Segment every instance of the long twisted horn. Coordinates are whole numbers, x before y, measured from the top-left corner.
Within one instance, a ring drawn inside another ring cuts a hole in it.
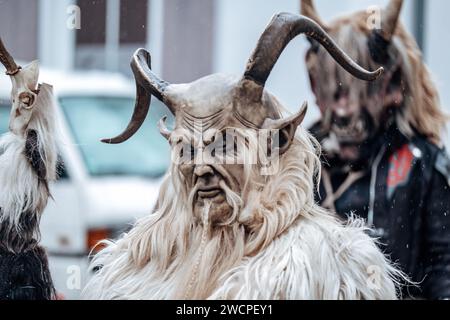
[[[319,15],[314,4],[314,0],[301,0],[301,14],[307,17],[308,17],[318,23],[322,28],[326,29],[326,25],[322,20]]]
[[[281,13],[274,16],[270,23],[260,38],[256,48],[249,60],[244,75],[244,80],[251,80],[259,85],[264,86],[276,62],[287,45],[292,39],[301,34],[305,34],[319,42],[343,68],[356,77],[363,80],[372,81],[378,78],[384,72],[382,67],[372,73],[364,69],[355,62],[344,53],[324,30],[314,21],[306,17],[288,13]]]
[[[6,74],[11,76],[16,74],[20,71],[21,67],[17,65],[12,57],[6,49],[0,37],[0,62],[5,66],[6,70]]]
[[[382,19],[381,24],[382,27],[380,35],[382,36],[385,41],[390,42],[394,34],[396,29],[403,4],[403,0],[391,0],[388,5],[384,10]]]
[[[110,144],[118,144],[126,141],[129,139],[139,130],[146,118],[150,109],[151,95],[153,95],[168,106],[169,110],[175,115],[176,110],[166,99],[164,92],[169,83],[158,78],[151,70],[151,54],[144,49],[138,49],[134,54],[131,62],[131,66],[135,79],[137,91],[136,94],[136,100],[133,115],[127,127],[123,133],[116,137],[111,139],[103,139],[102,142]]]
[[[383,14],[381,28],[380,30],[374,29],[370,36],[368,43],[370,54],[373,60],[378,63],[382,64],[386,64],[389,60],[389,48],[391,44],[392,38],[395,33],[401,11],[403,0],[391,0],[388,5],[383,11]]]

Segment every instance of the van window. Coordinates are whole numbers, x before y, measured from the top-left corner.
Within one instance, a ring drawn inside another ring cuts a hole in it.
[[[4,100],[0,100],[0,134],[3,134],[7,132],[8,130],[11,105],[8,101]]]
[[[81,152],[90,175],[97,176],[129,175],[150,177],[154,178],[162,176],[167,170],[170,159],[170,151],[168,142],[161,136],[157,127],[157,122],[165,115],[171,114],[162,103],[152,98],[152,106],[146,121],[136,135],[126,142],[120,145],[109,145],[101,143],[100,139],[114,137],[123,131],[126,127],[133,111],[135,98],[125,97],[75,96],[76,97],[60,97],[60,103],[75,140]]]

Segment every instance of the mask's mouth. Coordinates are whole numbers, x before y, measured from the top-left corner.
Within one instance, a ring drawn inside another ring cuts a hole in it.
[[[338,142],[341,147],[359,145],[371,138],[373,131],[373,122],[370,117],[366,112],[363,112],[359,115],[346,118],[333,117],[331,125],[330,130],[335,136]]]
[[[213,170],[214,173],[210,176],[205,178],[197,177],[193,189],[193,194],[197,200],[214,200],[218,201],[222,197],[226,199],[227,189],[231,190],[235,190],[236,184],[228,173],[223,168],[219,167],[214,167]]]
[[[219,195],[219,194],[223,193],[223,190],[217,185],[218,186],[213,185],[215,186],[200,187],[198,188],[197,193],[198,197],[202,199],[212,199]]]

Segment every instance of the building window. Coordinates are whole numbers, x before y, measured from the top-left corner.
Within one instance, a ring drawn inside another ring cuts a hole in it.
[[[2,39],[9,52],[11,53],[16,60],[21,60],[30,61],[36,59],[38,52],[38,1],[20,0],[8,1],[0,0],[0,31]]]
[[[104,45],[106,38],[106,0],[78,0],[78,5],[80,8],[82,16],[82,28],[77,31],[76,41],[77,45]]]
[[[147,22],[147,11],[148,0],[135,0],[133,1],[121,1],[120,8],[120,44],[134,44],[138,43],[141,44],[146,42]]]
[[[137,47],[145,46],[147,34],[146,24],[147,26],[148,0],[135,0],[131,1],[121,0],[112,1],[102,0],[78,0],[78,4],[81,10],[81,29],[77,31],[76,44],[75,66],[79,69],[108,69],[129,74],[129,57]]]

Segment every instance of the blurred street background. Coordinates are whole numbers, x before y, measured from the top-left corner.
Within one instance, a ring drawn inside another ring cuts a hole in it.
[[[190,81],[210,73],[221,72],[238,74],[243,71],[246,61],[263,29],[273,14],[280,11],[299,12],[300,0],[274,0],[268,1],[248,0],[59,0],[0,0],[0,29],[2,37],[16,57],[27,61],[38,58],[43,66],[63,70],[88,70],[99,69],[131,75],[129,64],[130,56],[137,47],[146,47],[152,54],[152,66],[155,71],[170,82],[181,82]],[[450,65],[447,60],[450,55],[450,36],[446,34],[447,18],[450,12],[450,2],[445,0],[406,0],[402,16],[403,22],[415,36],[424,52],[424,57],[430,68],[438,85],[444,106],[450,106]],[[295,111],[304,99],[313,104],[303,58],[308,43],[302,38],[291,43],[276,66],[268,87],[291,109]],[[364,10],[373,5],[385,5],[387,0],[316,0],[317,7],[324,20],[359,9]],[[79,5],[81,18],[81,29],[70,30],[66,25],[72,13],[67,11],[71,4]],[[308,115],[314,118],[316,113]]]
[[[130,57],[137,48],[145,47],[152,53],[152,69],[164,79],[173,83],[188,82],[209,74],[218,72],[241,74],[258,38],[273,14],[283,11],[299,13],[300,0],[14,0],[0,0],[0,35],[13,56],[22,63],[38,59],[42,68],[41,81],[51,83],[57,94],[61,123],[61,136],[64,142],[62,153],[62,178],[53,188],[55,202],[49,206],[42,222],[43,243],[49,249],[52,272],[58,289],[66,298],[77,298],[85,280],[84,275],[87,263],[87,255],[97,241],[106,238],[114,238],[127,229],[135,219],[151,212],[155,202],[160,182],[169,162],[168,145],[158,134],[156,123],[166,112],[165,107],[153,99],[152,113],[146,123],[146,129],[126,144],[119,146],[103,146],[98,140],[119,133],[126,125],[134,105],[134,84],[129,66]],[[447,30],[449,24],[450,0],[406,0],[402,16],[403,22],[416,38],[438,86],[443,106],[450,112],[450,37]],[[304,61],[304,57],[308,44],[303,36],[288,46],[275,68],[267,86],[289,110],[296,111],[306,99],[311,107],[306,124],[310,124],[320,115],[314,105]],[[317,8],[324,20],[360,9],[365,10],[372,5],[384,6],[388,0],[316,0]],[[9,112],[9,79],[1,75],[0,84],[0,133],[6,132]]]

